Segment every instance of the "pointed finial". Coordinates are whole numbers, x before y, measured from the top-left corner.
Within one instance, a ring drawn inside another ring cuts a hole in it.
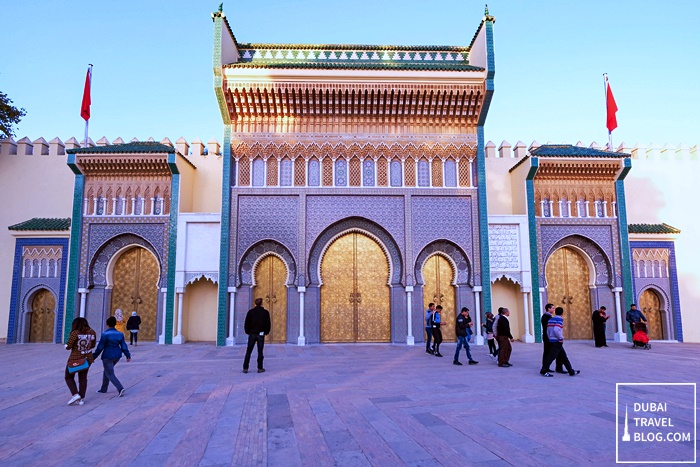
[[[486,3],[485,8],[485,16],[489,16],[489,13],[488,6]]]
[[[223,11],[223,4],[222,2],[219,6],[218,11],[221,12]]]

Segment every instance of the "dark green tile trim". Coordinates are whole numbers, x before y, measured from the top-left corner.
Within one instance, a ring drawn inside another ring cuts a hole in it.
[[[482,306],[481,315],[488,311],[492,311],[492,301],[490,277],[489,245],[488,226],[487,193],[486,182],[485,159],[485,151],[484,130],[483,126],[477,126],[477,168],[478,202],[478,216],[480,251],[482,298]]]
[[[82,209],[84,186],[84,177],[81,173],[75,176],[73,199],[72,216],[70,238],[69,261],[66,295],[66,303],[64,327],[64,342],[66,342],[70,334],[71,330],[72,322],[75,316],[75,308],[77,300],[78,278],[80,266],[80,252],[82,224]],[[74,167],[75,155],[68,155],[68,165]]]
[[[231,129],[230,125],[225,125],[224,129],[223,152],[222,208],[221,209],[221,234],[219,276],[218,303],[217,338],[217,346],[225,346],[227,329],[229,272],[229,255],[231,207],[231,173],[232,165],[231,142]]]
[[[165,330],[164,334],[165,338],[165,344],[172,344],[173,332],[175,293],[175,279],[177,244],[177,233],[179,206],[180,184],[180,173],[174,172],[172,176],[171,189],[172,196],[171,201],[171,208],[168,229],[168,261],[166,301],[165,304],[166,309]],[[169,155],[169,164],[174,167],[176,154],[172,154],[172,159]],[[176,166],[173,170],[177,171]]]
[[[626,205],[624,184],[624,180],[631,168],[631,159],[625,158],[623,161],[623,168],[618,178],[615,182],[618,212],[618,228],[620,243],[620,258],[621,262],[623,295],[625,303],[621,304],[623,311],[628,309],[630,304],[634,303],[634,295],[632,279],[632,262],[631,262]],[[628,329],[628,338],[631,342],[631,331]]]
[[[542,336],[540,322],[541,315],[540,311],[542,306],[540,296],[538,248],[537,245],[537,228],[535,216],[534,178],[539,167],[539,159],[532,156],[530,169],[527,175],[526,180],[527,212],[530,249],[530,258],[533,312],[533,331],[536,343],[542,342]]]

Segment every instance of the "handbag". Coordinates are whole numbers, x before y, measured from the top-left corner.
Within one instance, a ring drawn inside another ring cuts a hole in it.
[[[77,361],[68,363],[67,365],[67,369],[70,374],[73,374],[85,370],[89,369],[89,363],[86,357],[81,359]]]

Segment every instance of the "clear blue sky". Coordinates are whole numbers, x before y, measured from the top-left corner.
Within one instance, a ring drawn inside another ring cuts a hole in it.
[[[696,145],[699,141],[700,85],[700,34],[697,24],[700,13],[700,1],[631,1],[563,0],[539,1],[491,0],[488,8],[495,17],[496,90],[486,123],[486,138],[495,142],[576,142],[607,141],[602,74],[607,71],[618,105],[618,128],[613,134],[614,142]],[[3,6],[3,46],[0,55],[0,90],[28,112],[16,129],[16,138],[82,138],[84,127],[79,111],[87,63],[94,63],[90,138],[172,138],[222,139],[222,123],[213,90],[212,66],[213,26],[210,13],[218,8],[219,1],[46,1],[7,1]],[[239,42],[468,45],[483,15],[484,3],[470,0],[382,0],[303,0],[289,1],[224,2],[224,10]]]

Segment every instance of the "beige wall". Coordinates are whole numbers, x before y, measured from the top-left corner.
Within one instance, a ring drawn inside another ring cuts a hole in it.
[[[492,283],[492,300],[493,308],[492,313],[496,316],[499,307],[507,307],[510,311],[509,322],[510,320],[511,333],[516,340],[522,340],[524,333],[524,321],[522,293],[520,291],[520,286],[506,279],[500,279]]]
[[[694,160],[687,154],[672,154],[666,160],[660,155],[651,153],[651,158],[633,158],[631,170],[626,180],[626,203],[629,223],[666,223],[681,230],[681,234],[676,237],[675,245],[684,338],[684,342],[700,342],[700,315],[696,304],[700,302],[700,249],[698,245],[700,238],[700,219],[695,190],[698,186],[698,176],[700,176],[700,162],[696,156]],[[662,237],[658,240],[666,240]]]
[[[219,155],[210,155],[202,156],[190,156],[189,158],[197,168],[196,173],[192,185],[194,194],[191,212],[220,213],[222,201],[221,195],[223,162],[223,157]]]
[[[217,298],[218,286],[207,279],[199,279],[186,287],[183,299],[183,335],[187,341],[198,341],[215,342],[217,334]]]
[[[3,153],[0,157],[0,199],[4,200],[0,213],[0,339],[7,339],[15,240],[7,227],[36,217],[57,218],[71,218],[74,175],[66,164],[66,156],[48,155],[7,155]]]

